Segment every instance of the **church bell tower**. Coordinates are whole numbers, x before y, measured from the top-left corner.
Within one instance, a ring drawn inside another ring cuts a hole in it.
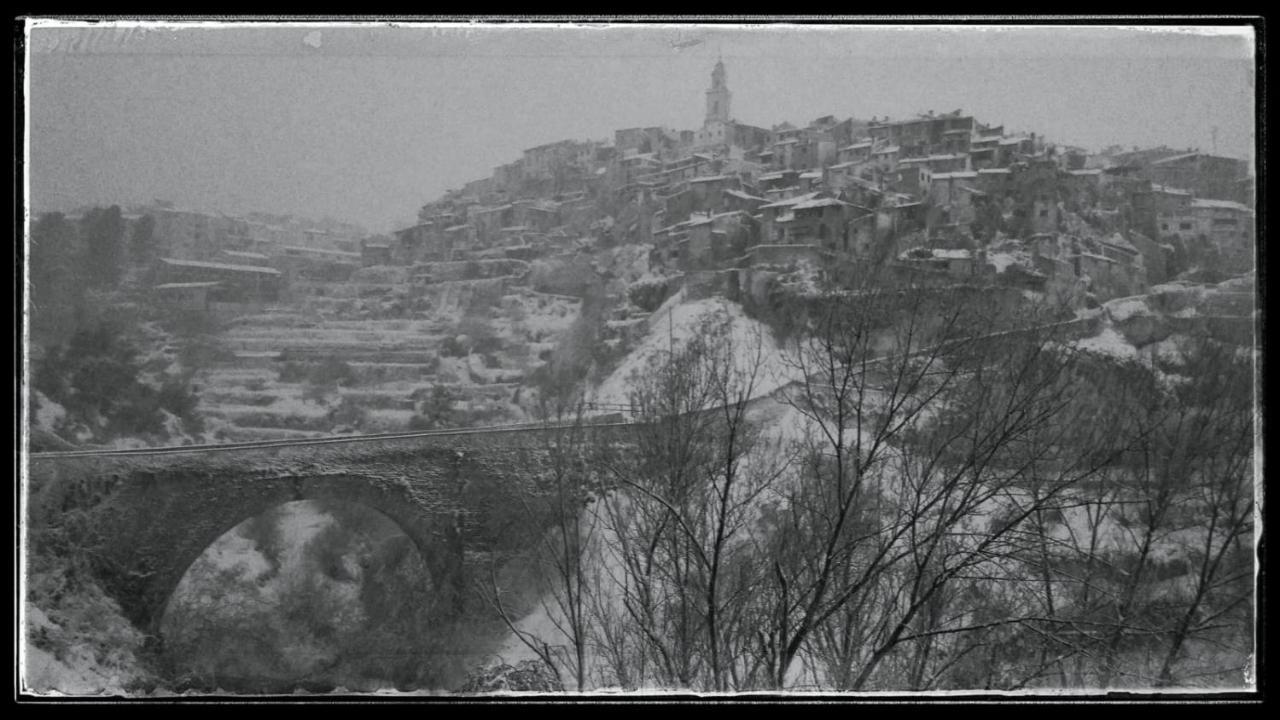
[[[715,123],[728,123],[730,116],[730,93],[727,87],[727,78],[725,69],[722,61],[718,61],[712,73],[712,81],[711,86],[706,93],[706,113],[704,127]]]

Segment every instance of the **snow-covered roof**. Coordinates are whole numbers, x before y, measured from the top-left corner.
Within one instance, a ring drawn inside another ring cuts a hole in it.
[[[852,144],[840,149],[843,150],[847,150],[858,149],[866,147],[871,147],[873,143],[870,141],[865,141]]]
[[[1081,176],[1102,175],[1102,168],[1095,168],[1093,169],[1088,169],[1070,170],[1069,173],[1076,176]]]
[[[1018,138],[1002,138],[999,142],[999,144],[1004,145],[1011,145],[1020,144],[1026,138]]]
[[[452,232],[471,227],[466,223],[462,223],[464,224],[455,225],[444,229],[444,232]]]
[[[1240,203],[1231,201],[1202,198],[1191,201],[1191,206],[1201,208],[1213,208],[1229,210],[1233,210],[1241,212],[1252,212],[1249,207]]]
[[[1030,258],[1025,252],[1019,251],[1013,252],[992,252],[987,255],[987,263],[995,268],[997,273],[1002,273],[1008,268],[1013,265],[1026,265],[1030,263]]]
[[[911,249],[902,251],[897,255],[897,259],[902,260],[967,260],[973,256],[968,250],[944,250],[938,247],[911,247]],[[924,250],[929,252],[928,258],[923,258],[923,256],[915,255],[915,251]]]
[[[1009,168],[985,168],[977,171],[980,174],[1010,174],[1011,172]]]
[[[1118,261],[1108,257],[1091,252],[1083,251],[1078,254],[1081,256],[1090,258],[1114,264],[1118,264]]]
[[[883,193],[883,189],[879,188],[874,182],[858,177],[855,176],[847,178],[849,182],[857,185],[867,190],[877,193]]]
[[[813,199],[819,194],[815,192],[784,199],[780,200],[761,206],[761,209],[768,208],[781,208],[794,206]]]
[[[209,288],[221,286],[221,283],[217,281],[205,281],[203,282],[167,283],[154,286],[153,289],[158,290],[188,289],[203,288]]]
[[[932,176],[933,180],[971,179],[977,177],[977,172],[971,171],[955,171],[957,172],[935,173]]]
[[[1165,194],[1185,196],[1191,196],[1193,193],[1187,190],[1170,187],[1153,183],[1151,187],[1153,192],[1156,192]],[[1097,170],[1093,172],[1101,172],[1101,170]],[[1076,173],[1080,171],[1072,171]]]
[[[225,250],[224,254],[232,257],[256,260],[260,260],[267,261],[271,259],[268,256],[260,253],[249,252],[245,251],[239,251]]]
[[[227,264],[169,258],[162,258],[160,262],[177,267],[184,267],[223,270],[246,272],[270,275],[281,275],[280,271],[273,268],[254,266]]]
[[[803,179],[822,179],[822,171],[811,171],[802,173],[799,177]]]
[[[889,146],[877,150],[873,150],[872,154],[884,154],[895,153],[900,150],[899,146]]]
[[[734,197],[746,200],[765,202],[764,198],[757,197],[744,192],[732,189],[727,189],[725,193]]]
[[[1191,153],[1186,153],[1164,158],[1159,160],[1153,161],[1149,164],[1156,165],[1172,163],[1194,158],[1202,154],[1198,152],[1193,152]]]
[[[825,207],[838,206],[846,205],[847,204],[834,198],[817,198],[806,201],[794,205],[793,210],[797,211],[802,210],[813,209]]]
[[[359,253],[308,247],[302,246],[282,246],[281,250],[290,251],[290,250],[304,253],[349,258],[359,258]]]
[[[1140,251],[1118,232],[1113,234],[1100,240],[1101,243],[1127,251],[1136,254]]]
[[[721,174],[722,175],[696,177],[688,180],[689,183],[703,183],[720,181],[729,179],[729,176]]]

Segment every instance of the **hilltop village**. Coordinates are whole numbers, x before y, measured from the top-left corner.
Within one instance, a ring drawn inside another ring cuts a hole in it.
[[[1090,312],[1112,299],[1132,297],[1174,281],[1217,283],[1252,271],[1254,254],[1253,180],[1247,162],[1190,149],[1106,149],[1098,154],[1021,134],[956,111],[904,119],[822,117],[803,125],[752,126],[734,119],[727,67],[717,61],[709,80],[701,129],[620,128],[609,141],[564,140],[527,149],[517,159],[422,206],[416,224],[382,237],[348,224],[258,214],[242,217],[185,210],[165,203],[128,208],[106,225],[126,239],[123,274],[113,316],[144,307],[143,355],[160,365],[168,357],[197,394],[205,440],[256,439],[529,421],[536,392],[553,369],[598,386],[640,345],[659,306],[714,300],[723,311],[760,318],[786,299],[812,297],[863,272],[920,285],[968,285],[1015,299],[1044,299],[1068,315]],[[75,421],[55,398],[38,393],[40,426],[66,440],[103,443],[105,422],[92,413]],[[86,217],[63,217],[93,244]],[[66,298],[53,291],[43,309],[56,315]],[[619,381],[611,399],[616,406],[627,397]],[[56,222],[36,228],[56,237]]]
[[[521,158],[422,207],[419,225],[396,232],[393,243],[366,242],[362,249],[365,264],[431,265],[438,273],[443,263],[564,258],[579,250],[625,245],[648,247],[650,271],[732,297],[762,289],[762,279],[802,271],[833,281],[852,268],[874,266],[915,278],[943,277],[949,282],[1006,283],[1084,303],[1135,294],[1195,268],[1234,275],[1252,269],[1252,183],[1246,162],[1195,151],[1161,148],[1091,155],[1078,148],[1055,145],[1036,135],[1012,135],[958,111],[899,120],[821,117],[800,128],[787,123],[764,129],[733,120],[727,70],[721,61],[712,72],[703,127],[694,131],[649,127],[616,130],[612,143],[564,141],[527,149]]]

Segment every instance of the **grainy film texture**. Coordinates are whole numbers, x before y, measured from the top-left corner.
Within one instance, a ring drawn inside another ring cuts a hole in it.
[[[27,24],[25,299],[20,685],[30,695],[639,693],[1095,692],[1252,690],[1255,667],[1255,522],[1261,442],[1257,416],[1254,40],[1252,27],[481,24],[42,22]]]

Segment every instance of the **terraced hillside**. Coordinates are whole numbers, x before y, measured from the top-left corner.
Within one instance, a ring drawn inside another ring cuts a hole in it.
[[[367,268],[347,283],[314,283],[294,286],[291,301],[231,320],[219,338],[226,358],[198,375],[202,410],[229,440],[269,439],[353,432],[371,432],[464,424],[471,421],[518,422],[527,419],[521,403],[523,379],[546,360],[560,336],[578,316],[581,302],[575,298],[541,293],[499,279],[413,284],[401,268]]]

